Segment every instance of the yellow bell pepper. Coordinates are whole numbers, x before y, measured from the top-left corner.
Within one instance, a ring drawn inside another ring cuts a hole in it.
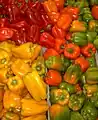
[[[25,85],[31,95],[36,101],[41,101],[39,100],[46,99],[47,98],[46,89],[46,85],[43,80],[39,75],[37,71],[33,70],[35,71],[32,71],[32,73],[29,73],[24,76],[23,79]]]
[[[26,74],[31,71],[31,69],[29,65],[25,63],[22,59],[17,59],[12,63],[11,68],[12,70],[15,75],[18,75],[22,77],[23,76]]]
[[[18,76],[12,76],[14,77],[10,77],[8,80],[7,84],[9,89],[13,92],[18,94],[22,94],[20,93],[22,92],[24,88],[24,84],[22,79]]]
[[[4,94],[3,102],[4,108],[8,110],[12,108],[15,109],[19,110],[18,109],[20,110],[21,106],[21,97],[18,95],[14,93],[9,90],[6,90]]]
[[[0,71],[0,81],[1,83],[5,83],[6,84],[8,80],[8,78],[13,76],[13,75],[12,71],[8,68],[1,68]]]
[[[0,48],[5,50],[6,52],[11,53],[13,47],[15,47],[15,44],[9,43],[11,42],[4,41],[2,42],[0,42]]]
[[[10,60],[11,54],[0,48],[0,68],[2,68],[6,66],[9,62]]]
[[[41,56],[39,56],[34,62],[33,60],[32,66],[32,70],[37,70],[40,76],[44,75],[46,71],[45,63],[44,62],[44,58]]]
[[[30,59],[34,60],[39,54],[41,50],[41,46],[36,44],[31,43],[33,42],[27,42],[29,43],[25,43],[19,46],[17,46],[13,48],[12,49],[12,54],[16,57],[24,59]]]
[[[3,116],[2,120],[20,120],[19,115],[12,112],[6,112]]]
[[[45,113],[48,109],[49,108],[46,100],[38,101],[38,102],[33,99],[28,99],[30,98],[26,99],[22,99],[21,101],[22,107],[21,111],[21,115],[25,117],[28,116],[33,116]]]
[[[27,117],[22,119],[23,120],[47,120],[46,117],[46,115],[37,115],[36,117],[34,116]]]

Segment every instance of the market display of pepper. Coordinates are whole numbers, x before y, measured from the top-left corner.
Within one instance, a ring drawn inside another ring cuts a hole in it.
[[[0,120],[48,120],[49,116],[51,120],[98,120],[98,69],[96,56],[98,48],[98,0],[0,0]],[[48,86],[49,88],[49,94],[48,91]]]

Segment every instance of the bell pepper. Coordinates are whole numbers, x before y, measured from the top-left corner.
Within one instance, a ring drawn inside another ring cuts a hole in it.
[[[38,101],[38,102],[31,98],[32,99],[27,99],[25,98],[21,100],[22,107],[21,114],[21,115],[25,117],[28,116],[34,116],[45,113],[47,111],[48,111],[49,106],[48,105],[46,100],[44,100]],[[32,110],[32,108],[33,108],[33,109]]]
[[[59,54],[63,53],[66,41],[65,40],[65,39],[56,38],[55,40],[55,44],[54,48]]]
[[[50,56],[45,62],[46,67],[49,69],[56,69],[54,70],[62,71],[63,67],[63,65],[60,57],[56,56]]]
[[[8,78],[9,78],[13,76],[13,72],[8,68],[4,68],[0,69],[0,79],[1,77],[0,82],[6,84],[8,80]]]
[[[22,77],[27,73],[31,71],[31,70],[30,66],[21,59],[17,59],[12,63],[11,68],[12,70],[15,75],[20,75],[18,76]]]
[[[79,64],[83,73],[84,72],[89,68],[89,63],[84,57],[80,57],[75,60],[75,64]]]
[[[11,54],[2,49],[0,49],[0,62],[1,60],[0,64],[0,68],[4,68],[9,62],[11,57]]]
[[[36,59],[39,54],[41,50],[41,46],[36,44],[34,44],[30,42],[23,44],[19,46],[17,46],[13,48],[12,47],[12,52],[13,56],[23,59],[32,59],[32,60]]]
[[[88,57],[87,59],[89,63],[90,67],[96,67],[97,66],[96,63],[95,55],[91,56],[93,57]]]
[[[71,32],[67,32],[65,38],[67,41],[71,41],[72,33]]]
[[[87,45],[88,41],[87,40],[86,33],[84,32],[76,32],[72,34],[71,41],[77,45],[82,46]]]
[[[55,39],[48,33],[47,32],[43,32],[40,37],[40,42],[39,40],[40,45],[42,45],[44,47],[49,48],[53,48],[55,43]]]
[[[54,56],[59,56],[59,54],[55,49],[49,48],[51,49],[46,49],[46,50],[43,54],[45,60],[47,60],[49,57]]]
[[[46,115],[42,114],[44,115],[41,114],[41,115],[34,116],[26,117],[20,120],[33,120],[31,119],[36,120],[46,120]]]
[[[50,118],[53,120],[70,120],[70,108],[69,110],[68,106],[64,105],[66,106],[62,106],[58,104],[54,104],[50,106],[50,111],[49,109],[50,113]]]
[[[64,7],[64,0],[54,0],[59,11],[60,10]]]
[[[98,5],[98,1],[96,0],[90,0],[90,5]]]
[[[64,73],[71,64],[71,61],[68,59],[67,59],[62,53],[60,57],[63,65],[62,73],[63,71]]]
[[[79,65],[77,65],[73,64],[75,65],[70,65],[64,75],[64,81],[70,84],[76,84],[80,78],[82,74],[82,73],[81,69]]]
[[[65,105],[68,104],[69,100],[69,92],[68,94],[67,90],[61,89],[52,89],[50,92],[50,100],[52,104],[56,104],[57,103],[61,105]]]
[[[30,93],[33,98],[37,101],[40,101],[42,99],[46,99],[47,95],[46,94],[46,85],[43,80],[39,75],[37,71],[35,70],[34,69],[31,73],[27,73],[25,76],[24,74],[23,81],[26,87]]]
[[[97,84],[98,82],[98,76],[97,78],[98,74],[98,68],[96,67],[92,67],[88,68],[88,69],[85,74],[86,82],[89,84]]]
[[[85,99],[85,97],[83,93],[78,93],[76,94],[72,94],[70,97],[68,105],[70,109],[74,110],[72,111],[77,111],[81,109],[84,103]]]
[[[72,19],[70,15],[66,13],[67,14],[61,14],[57,22],[57,26],[62,29],[66,31],[66,29],[67,31],[70,26],[72,21]]]
[[[98,33],[98,21],[96,20],[90,20],[88,26],[89,31],[93,31],[92,32],[94,31]]]
[[[86,25],[86,23],[82,21],[76,20],[75,19],[72,23],[72,24],[70,28],[70,32],[85,32],[87,30]]]
[[[71,94],[75,93],[77,90],[76,91],[76,86],[65,82],[61,82],[59,86],[60,89],[65,89],[66,90]]]
[[[72,111],[71,114],[71,120],[84,120],[82,116],[79,112],[75,111],[76,112]]]
[[[16,76],[12,77],[11,76],[8,80],[7,84],[9,89],[13,92],[19,94],[20,94],[23,89],[24,89],[24,85],[23,81],[20,77]]]
[[[60,38],[64,39],[65,35],[66,34],[64,30],[59,28],[55,25],[56,26],[52,27],[52,35],[56,38]]]
[[[93,43],[93,42],[95,39],[97,35],[97,33],[96,32],[92,32],[88,31],[86,35],[87,37],[87,39],[89,43]]]
[[[98,36],[96,36],[96,37],[93,42],[93,43],[97,50],[98,48]]]
[[[80,50],[79,46],[76,45],[72,43],[70,43],[66,45],[64,51],[64,56],[67,58],[72,59],[76,59],[80,54]]]
[[[98,108],[98,92],[94,92],[90,98],[90,102],[97,108]]]
[[[2,102],[4,95],[4,91],[5,93],[4,88],[6,86],[3,86],[5,85],[0,83],[0,102]]]
[[[93,56],[96,52],[96,48],[95,47],[92,43],[88,43],[88,45],[84,46],[81,48],[81,52],[85,57],[89,57]]]
[[[97,84],[91,85],[87,84],[84,84],[83,89],[83,90],[87,97],[91,97],[93,93],[98,92],[98,85]]]
[[[83,118],[83,119],[88,120],[86,119],[91,120],[96,120],[97,118],[98,112],[96,108],[94,107],[92,103],[88,102],[86,102],[81,110],[81,114]]]
[[[32,70],[37,70],[40,76],[41,76],[45,75],[46,71],[46,69],[44,59],[42,56],[40,56],[34,61],[33,62],[31,66],[32,66]]]
[[[12,108],[14,111],[16,109],[20,111],[21,105],[21,101],[20,103],[21,97],[20,96],[14,93],[9,90],[6,90],[4,94],[3,103],[5,109],[10,110]]]
[[[60,73],[61,72],[59,72],[55,70],[51,70],[51,69],[46,73],[46,77],[44,78],[46,83],[49,85],[53,86],[57,86],[61,83],[62,79],[62,77]]]
[[[8,119],[9,120],[19,120],[20,119],[18,114],[16,114],[12,112],[7,112],[3,115],[2,119],[4,120]]]

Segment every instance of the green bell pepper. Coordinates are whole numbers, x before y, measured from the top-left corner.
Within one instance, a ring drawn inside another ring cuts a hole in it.
[[[90,0],[90,5],[98,5],[98,0]]]
[[[96,84],[92,85],[86,84],[83,86],[83,90],[84,94],[88,97],[91,97],[93,93],[98,92],[98,85]]]
[[[74,65],[76,64],[69,66],[67,70],[64,75],[64,81],[70,84],[76,84],[79,80],[81,77],[82,73],[81,69],[79,65]]]
[[[72,39],[71,37],[72,42],[76,44],[76,45],[83,46],[87,45],[88,41],[87,42],[87,37],[85,32],[77,32],[72,34]]]
[[[96,120],[98,113],[97,109],[95,108],[93,104],[88,101],[88,103],[87,101],[81,110],[81,114],[84,119],[85,120]]]
[[[60,82],[59,88],[61,89],[65,89],[66,90],[71,94],[76,92],[76,88],[75,85],[72,85],[68,83],[64,82],[62,82],[61,84]]]
[[[74,110],[72,111],[77,111],[81,109],[84,103],[85,99],[85,97],[83,93],[81,92],[80,92],[76,94],[72,94],[70,97],[68,105],[70,109]]]
[[[92,32],[88,31],[86,35],[87,35],[87,39],[89,43],[93,43],[93,42],[95,39],[97,35],[97,33],[96,32]]]
[[[82,116],[79,112],[71,112],[71,120],[84,120]]]
[[[45,62],[46,67],[49,69],[54,69],[60,71],[64,70],[63,69],[63,66],[61,58],[58,56],[50,56]]]
[[[98,37],[97,35],[93,43],[95,46],[97,50],[98,48]]]
[[[95,32],[94,31],[98,33],[98,21],[96,20],[90,20],[88,26],[89,31]]]
[[[63,54],[61,55],[61,59],[63,66],[62,72],[65,72],[70,65],[71,65],[71,61],[69,59],[65,58]]]
[[[86,84],[85,74],[86,73],[82,74],[81,78],[79,79],[79,83],[83,86],[85,84]]]
[[[89,61],[90,67],[96,67],[97,66],[96,63],[95,55],[93,55],[93,56],[86,59]]]
[[[97,84],[98,82],[98,67],[92,67],[88,68],[88,69],[85,74],[86,82],[89,84]]]
[[[61,89],[52,89],[50,92],[50,100],[52,104],[57,104],[55,103],[62,105],[64,105],[68,103],[69,101],[69,92],[68,94],[67,90]]]
[[[98,108],[98,91],[96,92],[94,92],[90,98],[91,103],[97,108]]]

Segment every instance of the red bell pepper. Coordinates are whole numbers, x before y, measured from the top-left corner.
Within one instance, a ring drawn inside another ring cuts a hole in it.
[[[66,29],[67,31],[70,26],[72,21],[72,20],[71,16],[68,14],[61,14],[57,22],[57,26],[62,29],[66,31]]]
[[[62,53],[63,53],[65,47],[65,43],[66,43],[65,39],[61,39],[57,38],[56,40],[55,38],[55,44],[54,48],[57,52],[61,54]]]
[[[44,53],[43,55],[45,60],[46,60],[51,56],[59,56],[60,57],[59,53],[54,49],[50,48],[52,49],[47,49]]]
[[[85,57],[89,57],[93,56],[96,52],[96,48],[95,47],[92,43],[88,43],[88,45],[84,46],[81,48],[81,52]]]
[[[59,38],[64,39],[65,38],[65,34],[66,34],[64,30],[59,28],[55,25],[52,29],[52,34],[55,38]]]
[[[81,68],[82,72],[84,72],[89,68],[89,64],[88,59],[87,61],[84,57],[80,57],[75,60],[75,64],[79,64]]]
[[[43,32],[40,37],[40,42],[39,40],[40,45],[41,45],[47,48],[53,48],[55,44],[55,40],[49,33],[45,32]]]
[[[69,33],[66,33],[65,39],[69,41],[71,41],[72,33],[68,32]]]
[[[52,22],[52,23],[56,23],[58,21],[60,14],[59,12],[49,12],[51,13],[47,13]]]
[[[64,56],[70,59],[76,59],[80,54],[80,50],[79,46],[76,45],[72,43],[70,43],[66,45],[64,51]]]
[[[0,18],[0,28],[3,27],[8,27],[9,26],[9,22],[7,18]]]

